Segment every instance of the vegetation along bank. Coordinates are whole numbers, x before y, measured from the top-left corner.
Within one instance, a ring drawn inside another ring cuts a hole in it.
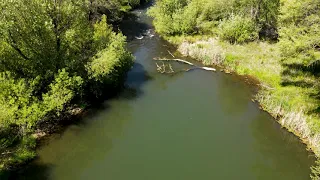
[[[261,90],[256,96],[262,107],[277,119],[281,125],[298,136],[319,156],[320,152],[320,86],[319,82],[320,64],[320,2],[311,0],[194,0],[157,0],[155,6],[148,11],[150,16],[154,17],[154,24],[157,32],[171,42],[177,45],[180,52],[185,55],[197,59],[207,65],[216,65],[224,67],[226,71],[233,71],[241,75],[249,75],[258,79],[261,84]],[[320,171],[320,167],[312,167],[313,174],[312,178],[316,179]]]
[[[41,0],[0,0],[0,125],[0,172],[17,166],[35,157],[36,138],[55,130],[55,125],[68,120],[88,105],[94,103],[97,99],[114,94],[122,85],[126,73],[131,67],[133,63],[133,57],[125,48],[127,39],[120,33],[114,32],[110,23],[119,22],[125,13],[141,3],[140,0],[84,0],[80,1],[66,0],[53,1]]]

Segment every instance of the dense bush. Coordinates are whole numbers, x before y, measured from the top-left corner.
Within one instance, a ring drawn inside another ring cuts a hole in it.
[[[220,20],[224,22],[224,27],[227,27],[226,23],[234,23],[228,27],[236,25],[232,19],[239,16],[246,17],[238,20],[244,20],[247,26],[250,26],[250,31],[254,31],[251,27],[252,25],[263,28],[264,32],[266,28],[272,28],[276,29],[277,23],[277,17],[279,10],[279,0],[243,0],[239,1],[235,0],[191,0],[187,1],[185,0],[181,1],[173,0],[156,1],[156,5],[149,10],[149,14],[154,18],[154,24],[157,30],[160,34],[168,36],[172,35],[193,34],[206,34],[217,33]],[[243,30],[247,35],[246,29],[238,28],[238,30]],[[247,39],[256,39],[251,37]],[[250,19],[250,23],[246,20]],[[259,34],[264,35],[264,33]]]
[[[187,5],[187,1],[185,0],[164,0],[162,1],[157,1],[155,6],[149,10],[148,14],[156,18],[154,20],[154,24],[156,27],[156,29],[159,33],[167,35],[173,35],[180,31],[181,20],[180,16],[183,12],[183,8]],[[177,19],[180,18],[179,20]]]
[[[221,21],[219,25],[220,35],[221,38],[230,42],[231,43],[242,43],[252,41],[257,39],[258,37],[259,28],[256,25],[252,18],[248,17],[244,17],[239,15],[231,15],[230,18],[225,20]]]
[[[90,81],[96,81],[120,76],[119,67],[127,70],[131,64],[132,60],[132,56],[125,50],[125,39],[123,35],[112,32],[112,28],[106,23],[106,16],[103,16],[101,22],[93,22],[88,19],[89,5],[83,2],[65,0],[58,3],[54,3],[50,1],[34,0],[26,2],[26,0],[21,1],[15,0],[13,1],[2,1],[3,11],[0,24],[1,28],[1,43],[0,54],[1,62],[0,66],[1,78],[1,109],[9,109],[6,114],[0,116],[1,121],[4,122],[24,125],[30,128],[34,125],[36,121],[44,117],[48,111],[64,111],[64,106],[70,102],[72,98],[81,92],[81,87],[87,88],[91,85]],[[117,79],[113,79],[109,81],[117,81]]]
[[[320,45],[320,19],[319,12],[320,14],[319,2],[311,0],[297,1],[299,0],[290,1],[286,0],[282,0],[281,12],[280,19],[279,17],[281,26],[279,31],[280,37],[279,46],[281,50],[282,56],[284,61],[291,62],[301,62],[306,65],[310,64],[316,60],[320,59],[320,53],[319,49]]]
[[[0,0],[0,114],[0,153],[7,147],[26,138],[28,134],[32,133],[37,123],[59,118],[62,114],[67,112],[73,104],[82,103],[88,97],[98,97],[111,91],[122,83],[126,73],[132,65],[133,57],[126,49],[126,38],[120,33],[113,32],[111,26],[107,24],[106,15],[101,15],[101,13],[111,14],[112,21],[116,20],[117,12],[121,12],[126,8],[139,5],[140,0],[87,0],[83,1],[63,0],[57,1],[35,0]],[[17,151],[25,160],[31,154],[20,146]]]
[[[109,22],[117,22],[121,20],[125,12],[127,12],[133,8],[136,7],[141,4],[148,1],[149,0],[84,0],[87,1],[87,5],[89,10],[89,12],[88,16],[90,20],[95,20],[100,19],[101,15],[106,14],[109,18],[108,17]]]

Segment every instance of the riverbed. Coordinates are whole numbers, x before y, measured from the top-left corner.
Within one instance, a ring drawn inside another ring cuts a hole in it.
[[[254,89],[235,75],[228,75],[221,72],[215,72],[196,69],[191,71],[167,74],[158,72],[153,58],[158,57],[172,58],[174,48],[155,33],[152,24],[152,20],[146,16],[146,7],[134,11],[119,27],[128,38],[128,48],[136,58],[135,63],[127,78],[126,87],[118,96],[105,102],[97,108],[90,110],[81,121],[68,127],[62,134],[55,135],[38,149],[39,157],[26,168],[11,176],[11,179],[28,179],[69,180],[73,179],[148,180],[244,180],[304,180],[309,178],[310,167],[315,161],[314,155],[306,150],[306,146],[296,137],[280,127],[270,115],[259,109],[259,105],[251,101],[254,95]],[[185,70],[187,66],[176,63],[173,70]]]

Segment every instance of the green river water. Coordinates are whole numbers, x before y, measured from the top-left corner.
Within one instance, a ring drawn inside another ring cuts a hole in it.
[[[10,176],[9,179],[74,180],[212,180],[304,180],[309,179],[310,167],[314,162],[314,155],[306,151],[306,147],[297,138],[280,127],[272,117],[259,109],[257,104],[252,102],[253,90],[244,82],[239,77],[218,72],[212,72],[201,70],[195,70],[173,75],[161,74],[156,71],[154,57],[169,57],[168,48],[172,50],[172,47],[157,35],[151,37],[153,33],[151,21],[145,14],[146,8],[133,11],[134,16],[127,19],[120,27],[128,38],[128,48],[136,58],[135,66],[128,74],[125,90],[117,97],[107,101],[98,108],[89,111],[79,123],[71,125],[61,134],[52,136],[48,142],[40,147],[38,151],[39,157],[26,168]],[[144,39],[135,39],[141,35],[145,35]]]

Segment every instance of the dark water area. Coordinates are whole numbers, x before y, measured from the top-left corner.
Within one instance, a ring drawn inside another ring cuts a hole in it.
[[[156,35],[144,8],[136,10],[119,26],[128,38],[128,48],[136,58],[134,66],[128,74],[125,90],[117,97],[103,103],[100,108],[91,110],[82,121],[67,128],[65,132],[54,136],[38,150],[39,158],[24,169],[2,179],[51,180],[91,179],[130,180],[257,180],[304,180],[309,179],[310,167],[314,162],[314,155],[306,150],[306,146],[301,143],[297,138],[280,127],[272,117],[259,109],[258,105],[252,102],[253,92],[252,88],[236,76],[228,75],[218,72],[205,71],[200,69],[171,75],[158,73],[153,57],[171,57],[167,50],[173,47]],[[177,63],[174,67],[185,68]]]

